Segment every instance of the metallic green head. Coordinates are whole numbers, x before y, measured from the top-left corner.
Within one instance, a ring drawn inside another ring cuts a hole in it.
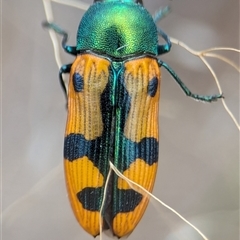
[[[99,0],[95,0],[94,4],[86,11],[79,25],[77,36],[77,51],[83,51],[90,50],[107,56],[121,59],[129,56],[140,55],[146,53],[154,55],[157,55],[157,48],[158,40],[157,29],[152,17],[143,6],[141,0]]]

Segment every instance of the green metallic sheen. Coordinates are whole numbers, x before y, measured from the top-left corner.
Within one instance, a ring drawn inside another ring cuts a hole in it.
[[[158,37],[157,29],[152,17],[144,7],[140,4],[130,1],[118,2],[120,1],[109,1],[105,2],[96,2],[90,7],[84,15],[80,23],[77,34],[77,45],[76,47],[77,51],[82,51],[91,50],[111,57],[122,58],[132,55],[138,55],[146,53],[154,55],[157,55]]]

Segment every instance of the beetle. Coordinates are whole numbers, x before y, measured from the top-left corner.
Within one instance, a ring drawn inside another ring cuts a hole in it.
[[[67,97],[68,107],[68,113],[64,144],[64,161],[65,175],[69,198],[74,213],[81,226],[94,237],[100,234],[100,220],[104,229],[110,229],[114,235],[120,238],[130,234],[141,220],[149,201],[148,197],[134,190],[123,180],[114,173],[111,174],[109,184],[105,186],[107,175],[109,171],[109,160],[126,177],[152,192],[157,171],[159,130],[158,129],[158,107],[159,103],[161,74],[160,68],[164,67],[174,78],[186,95],[200,101],[211,102],[223,97],[221,94],[209,96],[193,94],[170,67],[157,57],[170,51],[171,47],[171,42],[168,36],[156,26],[156,20],[162,17],[162,11],[155,20],[144,7],[142,0],[95,0],[82,18],[78,27],[76,47],[66,45],[68,36],[66,32],[54,24],[45,22],[44,26],[52,29],[63,36],[62,47],[68,53],[76,56],[74,62],[61,67],[59,72],[60,82]],[[66,88],[63,79],[62,74],[70,74],[68,92]],[[162,45],[158,44],[158,34],[167,42]],[[103,203],[104,188],[107,188],[105,201]],[[100,217],[100,209],[103,204],[103,211]]]

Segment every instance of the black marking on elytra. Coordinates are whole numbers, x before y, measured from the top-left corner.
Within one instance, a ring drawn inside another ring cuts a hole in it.
[[[157,77],[154,77],[153,79],[149,81],[148,88],[148,95],[151,95],[149,96],[154,97],[157,91],[158,85],[158,81]]]
[[[131,189],[116,189],[114,197],[116,199],[114,200],[115,204],[113,204],[112,216],[113,218],[119,213],[125,213],[133,211],[138,206],[141,201],[143,197],[142,194],[139,193]]]
[[[78,92],[82,92],[84,87],[84,83],[83,78],[79,73],[74,73],[72,79],[73,77],[72,81],[73,79],[73,86],[75,91]]]
[[[94,165],[98,167],[99,171],[105,176],[107,176],[104,173],[105,165],[109,163],[104,163],[102,156],[105,152],[106,143],[102,141],[101,137],[90,141],[86,140],[82,134],[76,134],[72,133],[65,137],[64,146],[64,158],[70,161],[73,161],[84,156],[88,157],[90,161],[92,161]],[[138,143],[132,141],[121,136],[122,139],[119,148],[119,159],[124,159],[124,161],[120,161],[120,165],[118,159],[114,159],[115,166],[121,171],[124,171],[129,168],[129,165],[134,162],[138,158],[144,160],[148,165],[152,165],[153,163],[157,162],[158,158],[158,141],[154,138],[144,138]]]
[[[128,164],[122,166],[118,166],[119,171],[124,171],[128,168],[130,164],[134,162],[136,158],[139,158],[145,161],[150,166],[154,163],[158,161],[158,143],[156,139],[154,138],[148,137],[150,138],[144,138],[138,143],[133,142],[127,139],[124,139],[122,146],[123,150],[122,150],[120,145],[120,152],[122,152],[122,159],[126,159],[125,160]]]
[[[92,140],[86,140],[84,136],[81,134],[77,134],[71,133],[65,137],[64,144],[64,158],[72,162],[73,161],[77,159],[82,157],[87,156],[99,170],[101,174],[106,177],[106,163],[103,162],[101,157],[103,153],[104,147],[107,147],[102,141],[101,137],[96,138],[98,139]]]
[[[81,191],[77,193],[77,197],[79,201],[80,202],[81,202],[84,209],[86,209],[90,211],[99,211],[100,207],[101,207],[101,203],[100,198],[101,200],[101,194],[103,190],[103,188],[101,187],[96,188],[90,187],[86,187]]]
[[[133,211],[138,206],[141,201],[143,197],[142,194],[139,193],[131,189],[116,189],[114,196],[110,195],[107,196],[107,200],[113,198],[114,204],[108,204],[105,208],[104,213],[104,217],[107,221],[107,219],[112,219],[119,213],[125,213]],[[99,210],[101,206],[101,194],[104,188],[100,187],[96,188],[90,187],[86,187],[81,191],[77,193],[77,197],[79,201],[82,205],[84,209],[86,209],[90,211],[99,211]],[[111,222],[106,223],[109,225],[110,223]]]

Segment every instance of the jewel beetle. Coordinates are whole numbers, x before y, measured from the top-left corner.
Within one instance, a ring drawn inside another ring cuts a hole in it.
[[[104,186],[109,169],[109,160],[125,176],[151,192],[153,188],[157,170],[159,133],[158,126],[158,109],[160,93],[161,67],[165,68],[177,82],[186,95],[200,101],[211,102],[223,97],[222,95],[205,96],[194,94],[187,88],[170,66],[157,57],[171,50],[171,42],[169,38],[161,29],[156,26],[156,21],[162,17],[163,12],[159,12],[158,16],[154,19],[144,7],[142,0],[96,0],[85,13],[80,22],[77,33],[76,46],[66,46],[68,36],[66,32],[54,24],[45,22],[44,26],[52,29],[63,36],[62,47],[68,53],[76,56],[73,63],[61,66],[59,73],[60,81],[67,96],[67,103],[68,113],[64,144],[64,163],[66,183],[70,202],[74,213],[80,225],[90,234],[95,237],[100,234],[100,218],[104,229],[110,229],[114,235],[120,238],[131,233],[142,218],[149,201],[148,197],[134,190],[123,180],[114,173],[111,174],[108,186]],[[66,73],[70,75],[68,90],[66,90],[62,75]],[[158,35],[166,41],[164,45],[158,44]],[[104,203],[102,202],[105,187],[107,191]],[[100,217],[100,210],[102,203],[104,211]]]

